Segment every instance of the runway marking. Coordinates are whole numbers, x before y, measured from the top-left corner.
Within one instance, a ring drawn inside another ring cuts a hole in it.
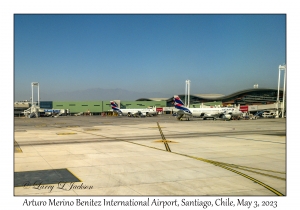
[[[153,142],[161,142],[174,143],[179,143],[174,141],[169,140],[165,140],[161,139],[162,140],[156,140]]]
[[[101,129],[88,128],[90,129],[83,129],[86,131],[99,131]]]
[[[263,169],[251,167],[244,166],[240,165],[232,164],[221,162],[211,160],[197,157],[186,155],[178,153],[175,154],[177,154],[190,157],[204,162],[210,163],[216,165],[222,165],[233,168],[237,168],[243,170],[249,171],[250,172],[257,173],[261,175],[268,176],[274,178],[280,179],[282,180],[286,180],[286,179],[281,177],[275,176],[268,174],[263,173],[251,170],[248,169],[251,169],[263,171],[272,172],[272,173],[287,174],[284,172],[276,171]]]
[[[166,140],[164,135],[158,122],[157,121],[157,126],[162,137],[163,141],[164,144],[167,151],[170,152],[171,152],[171,150],[167,142],[167,140]]]
[[[239,171],[233,169],[230,167],[235,167],[240,169],[243,170],[247,170],[246,168],[250,168],[252,167],[243,166],[232,164],[224,163],[216,161],[206,159],[192,156],[184,154],[168,151],[170,152],[174,154],[175,154],[191,158],[198,160],[215,165],[216,166],[220,167],[235,173],[253,181],[258,184],[264,187],[269,190],[275,194],[279,196],[283,196],[285,195],[264,183],[254,178]],[[144,145],[135,142],[125,141],[127,142],[142,146],[143,146],[160,150],[164,151],[166,151],[161,149]],[[278,179],[285,180],[284,178],[278,177],[271,175],[258,172],[256,172],[256,173]],[[259,169],[256,168],[257,171],[258,170],[262,170],[272,172],[286,174],[283,172],[273,171],[269,170]],[[249,172],[250,171],[253,172],[255,171],[248,170]],[[252,169],[256,169],[254,168],[252,168]]]
[[[81,131],[81,132],[86,133],[93,135],[109,138],[118,140],[133,144],[150,148],[163,151],[167,151],[171,153],[187,157],[205,162],[225,169],[235,173],[244,177],[262,186],[272,192],[278,196],[283,196],[285,195],[270,186],[248,175],[234,169],[232,168],[237,168],[241,170],[245,170],[251,172],[257,173],[261,175],[267,176],[273,178],[282,179],[280,180],[285,180],[285,178],[278,177],[272,175],[254,171],[248,169],[252,169],[277,173],[285,174],[285,172],[283,172],[268,170],[250,167],[232,164],[220,162],[202,158],[192,156],[184,154],[173,152],[171,151],[166,139],[165,140],[164,134],[163,134],[158,122],[157,123],[158,127],[161,135],[162,135],[162,140],[165,144],[166,150],[138,143],[126,140],[119,139],[112,137],[107,137],[102,135],[94,134],[93,134],[86,132]]]
[[[220,164],[221,165],[216,165],[218,166],[226,169],[233,172],[238,174],[257,183],[262,186],[276,194],[278,196],[283,196],[285,195],[275,189],[256,179],[252,177],[240,172],[233,169],[224,165]]]
[[[254,173],[255,173],[266,176],[282,180],[284,180],[285,182],[286,178],[284,178],[272,175],[259,172],[252,170],[247,169],[240,167],[235,167],[240,169],[243,170],[248,171]],[[275,173],[282,173],[280,172],[272,172]]]
[[[14,152],[17,153],[23,153],[23,152],[19,145],[15,140],[14,143]]]
[[[275,189],[260,181],[250,176],[238,171],[233,169],[227,166],[231,164],[226,164],[219,162],[206,159],[196,157],[188,155],[172,152],[172,153],[188,157],[199,160],[212,164],[214,164],[216,166],[221,167],[225,169],[233,172],[244,177],[253,181],[256,183],[257,183],[279,196],[283,196],[285,195]],[[271,175],[270,177],[272,177]]]
[[[58,135],[73,135],[78,133],[72,133],[68,132],[70,133],[66,132],[68,133],[55,133]]]
[[[236,170],[235,170],[228,166],[230,165],[234,166],[238,166],[238,165],[223,163],[206,159],[192,156],[184,154],[168,151],[170,152],[174,154],[175,154],[191,158],[198,160],[215,165],[216,166],[223,168],[235,173],[253,181],[258,184],[259,184],[269,190],[275,194],[279,196],[283,196],[285,195],[264,183],[250,176]],[[132,142],[124,140],[125,141],[129,143],[130,143],[142,146],[159,150],[166,151],[161,149],[144,145],[134,142]],[[270,175],[267,176],[275,178],[273,177],[275,176]],[[283,172],[276,172],[279,173],[285,173]],[[243,168],[247,168],[246,166]],[[239,166],[239,167],[243,167],[241,166]],[[262,172],[261,174],[263,175]],[[250,168],[249,166],[248,168]],[[262,168],[261,170],[263,170]],[[265,175],[267,175],[266,173]]]
[[[35,125],[35,127],[46,127],[48,125],[44,124],[40,124],[42,125]]]
[[[228,166],[230,165],[234,165],[235,164],[230,164],[214,161],[202,158],[192,156],[179,153],[173,152],[172,153],[188,157],[205,162],[209,163],[214,165],[225,169],[235,173],[253,181],[256,183],[257,183],[279,196],[283,196],[285,195],[275,189],[260,181],[250,176],[236,170],[235,170]],[[275,178],[274,176],[270,175],[267,176]],[[268,175],[266,174],[264,174],[260,173],[260,174],[264,175]],[[238,166],[237,164],[236,166]]]
[[[266,142],[278,144],[284,144],[286,143],[272,141],[264,140],[258,140],[246,138],[236,137],[222,136],[218,136],[221,137],[230,138],[237,139],[246,140],[255,141]]]
[[[266,135],[270,135],[275,136],[286,137],[286,133],[276,133],[274,134],[263,134]]]

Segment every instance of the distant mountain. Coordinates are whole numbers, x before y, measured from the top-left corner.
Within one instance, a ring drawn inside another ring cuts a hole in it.
[[[92,88],[94,89],[90,89],[77,91],[66,92],[68,91],[56,93],[43,93],[41,97],[41,101],[88,101],[109,100],[136,100],[140,98],[167,98],[172,97],[172,94],[169,94],[157,92],[140,92],[130,91],[118,88],[116,89],[112,89]]]

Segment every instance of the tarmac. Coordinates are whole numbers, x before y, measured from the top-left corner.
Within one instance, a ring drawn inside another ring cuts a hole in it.
[[[32,118],[14,118],[14,196],[47,196],[51,195],[60,196],[165,196],[273,196],[281,195],[286,196],[286,118],[270,119],[217,121],[195,118],[189,121],[179,121],[170,115],[159,115],[153,117],[137,118],[106,116],[68,116]]]

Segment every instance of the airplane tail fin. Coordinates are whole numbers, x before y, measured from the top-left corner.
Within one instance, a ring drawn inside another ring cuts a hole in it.
[[[185,107],[183,102],[182,101],[179,97],[178,95],[174,95],[173,101],[174,99],[174,104],[175,108],[179,110],[177,113],[177,119],[181,119],[184,115],[191,116],[192,116],[192,112],[186,107]]]
[[[122,112],[118,107],[117,103],[114,101],[110,101],[111,106],[114,112],[117,112],[120,116],[122,113]]]
[[[188,109],[184,106],[184,104],[178,95],[174,95],[173,102],[173,103],[175,107],[176,108],[182,110]]]
[[[175,109],[176,108],[181,110],[186,107],[183,106],[185,105],[183,105],[179,103],[174,102]]]
[[[178,95],[174,95],[173,101],[174,99],[174,105],[175,103],[179,104],[184,105],[184,104]]]

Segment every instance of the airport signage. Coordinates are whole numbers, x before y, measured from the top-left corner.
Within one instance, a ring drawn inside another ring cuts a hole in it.
[[[157,113],[158,112],[162,112],[163,110],[163,108],[156,108]]]
[[[248,109],[250,110],[248,111],[256,111],[257,109],[257,105],[252,105],[251,106],[250,105]]]
[[[240,106],[240,111],[244,112],[248,112],[248,106]]]

